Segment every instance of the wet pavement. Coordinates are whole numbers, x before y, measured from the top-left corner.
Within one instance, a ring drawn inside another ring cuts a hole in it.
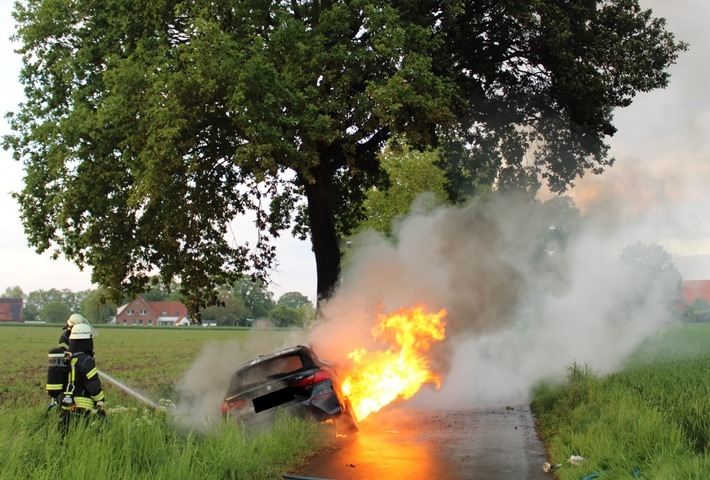
[[[546,459],[545,449],[536,432],[534,418],[527,406],[505,406],[498,408],[447,411],[391,410],[374,414],[361,423],[359,433],[336,438],[333,446],[314,456],[305,467],[292,475],[322,479],[343,480],[387,480],[436,479],[459,480],[467,479],[550,480],[552,476],[543,472],[542,466]]]

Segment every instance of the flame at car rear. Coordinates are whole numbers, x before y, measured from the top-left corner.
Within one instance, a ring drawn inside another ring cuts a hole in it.
[[[363,348],[352,352],[347,356],[353,360],[353,368],[348,373],[342,383],[342,390],[351,403],[352,410],[358,420],[363,420],[369,415],[398,399],[407,399],[414,395],[425,383],[433,383],[439,388],[441,379],[432,370],[427,353],[432,343],[442,341],[445,337],[445,323],[446,309],[430,315],[426,313],[422,304],[409,308],[404,308],[390,314],[379,316],[376,324],[372,331],[373,337],[390,346],[384,350],[369,351]]]

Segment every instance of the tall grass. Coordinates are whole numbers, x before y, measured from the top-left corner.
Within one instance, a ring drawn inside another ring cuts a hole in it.
[[[602,377],[596,376],[589,365],[572,365],[569,369],[568,382],[563,386],[543,385],[537,391],[531,406],[538,419],[539,430],[553,462],[563,464],[553,472],[559,480],[578,479],[597,473],[602,478],[618,479],[638,477],[663,480],[710,479],[710,340],[710,324],[693,324],[671,329],[645,342],[621,372]],[[578,466],[565,461],[573,455],[583,456],[587,461]]]
[[[58,415],[53,411],[47,416],[42,408],[5,410],[0,418],[0,479],[29,478],[33,479],[86,478],[166,480],[181,479],[273,479],[301,462],[307,454],[322,446],[328,437],[325,426],[279,414],[272,428],[259,431],[248,431],[231,422],[216,426],[208,435],[174,429],[168,415],[154,410],[130,410],[110,416],[110,423],[95,415],[85,426],[80,422],[73,425],[66,436],[62,437],[57,427]]]

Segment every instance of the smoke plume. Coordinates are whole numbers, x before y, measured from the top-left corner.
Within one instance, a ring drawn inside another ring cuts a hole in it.
[[[452,408],[527,403],[532,387],[541,380],[562,377],[572,363],[584,364],[600,373],[614,370],[643,339],[672,319],[668,307],[677,294],[678,282],[651,277],[621,261],[619,242],[607,217],[598,222],[599,214],[584,217],[569,198],[553,198],[543,202],[516,195],[493,195],[463,205],[432,210],[416,205],[431,205],[427,201],[416,202],[410,214],[399,220],[391,238],[369,230],[352,239],[345,257],[342,280],[333,298],[321,306],[320,317],[312,330],[295,332],[291,338],[276,343],[273,335],[255,330],[245,343],[227,342],[207,345],[180,385],[175,418],[179,424],[192,429],[205,429],[220,419],[218,408],[233,372],[246,360],[299,342],[311,345],[318,355],[337,366],[349,364],[348,353],[361,348],[378,349],[371,333],[378,315],[421,304],[431,313],[446,309],[446,340],[431,347],[432,368],[443,378],[440,391],[427,386],[407,403],[420,408]]]
[[[501,195],[471,202],[465,206],[413,212],[399,222],[392,239],[370,231],[353,239],[346,259],[342,282],[333,298],[322,307],[322,318],[310,335],[310,341],[320,355],[337,363],[347,362],[347,353],[372,343],[370,332],[378,314],[423,303],[430,312],[447,309],[447,340],[433,347],[433,367],[444,377],[441,390],[426,388],[409,402],[422,407],[448,408],[528,401],[531,387],[541,380],[563,375],[573,362],[586,364],[599,373],[611,371],[650,333],[671,320],[667,307],[677,291],[677,283],[652,281],[619,260],[620,252],[607,225],[584,220],[570,199],[552,199],[542,203],[513,195]]]

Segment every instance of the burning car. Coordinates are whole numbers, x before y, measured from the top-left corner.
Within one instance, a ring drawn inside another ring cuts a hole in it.
[[[248,424],[257,417],[259,413],[278,407],[284,408],[293,414],[305,418],[313,418],[319,421],[334,420],[338,429],[347,432],[354,432],[358,430],[358,425],[349,403],[336,383],[335,372],[329,364],[320,358],[307,346],[299,345],[258,357],[244,364],[233,374],[226,394],[220,408],[224,417],[231,417]]]

